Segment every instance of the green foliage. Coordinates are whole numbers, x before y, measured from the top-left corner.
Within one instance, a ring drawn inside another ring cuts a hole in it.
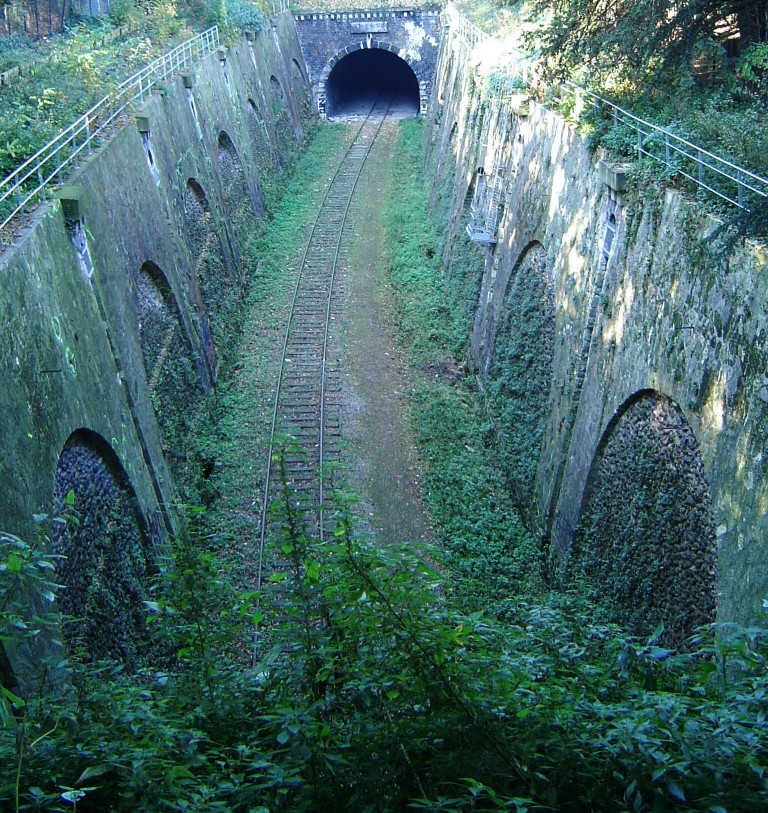
[[[141,32],[128,37],[99,45],[90,25],[84,24],[73,28],[66,37],[55,37],[56,47],[46,60],[41,60],[32,71],[27,71],[3,88],[3,104],[0,108],[0,130],[4,135],[0,147],[0,176],[5,177],[61,130],[74,121],[122,80],[190,34],[177,19],[166,12],[154,16],[143,15]],[[4,62],[24,63],[29,52],[25,49],[20,55],[4,54]],[[111,29],[108,25],[99,29],[102,35]]]
[[[420,455],[426,467],[425,487],[431,512],[446,550],[446,557],[466,602],[475,608],[502,601],[513,592],[538,589],[540,585],[538,544],[524,526],[512,503],[503,472],[485,449],[485,440],[490,434],[490,427],[481,402],[469,391],[462,396],[452,387],[437,383],[420,387],[414,394],[414,414],[420,446]]]
[[[667,0],[619,0],[607,14],[601,0],[568,0],[554,6],[545,0],[534,0],[530,4],[531,17],[539,22],[539,28],[532,39],[538,43],[552,73],[561,76],[578,67],[585,67],[609,75],[620,73],[634,79],[641,77],[660,77],[671,70],[687,69],[704,41],[712,40],[719,29],[730,30],[733,24],[729,17],[738,15],[739,33],[744,46],[755,40],[755,32],[748,16],[766,13],[761,0],[745,3],[735,0],[686,0],[678,3]]]
[[[54,567],[51,557],[45,555],[39,545],[30,545],[12,534],[0,533],[0,654],[4,659],[6,650],[12,647],[18,650],[19,659],[23,660],[27,645],[34,642],[43,631],[51,632],[56,627],[51,609],[58,588],[54,579]],[[8,670],[10,665],[0,658],[0,726],[7,727],[13,723],[14,714],[20,712],[25,706],[24,700],[12,690],[18,691],[13,674]]]
[[[728,160],[763,175],[768,172],[766,131],[765,82],[766,49],[760,21],[765,19],[765,4],[760,0],[744,3],[727,0],[687,0],[682,3],[620,0],[607,14],[600,0],[572,0],[556,5],[540,0],[529,3],[528,46],[540,56],[539,64],[545,80],[571,79],[641,117],[679,135]],[[623,124],[614,128],[611,111],[599,112],[587,104],[580,121],[592,144],[615,150],[619,156],[637,161],[637,133]],[[669,167],[642,159],[654,168],[653,177],[665,184],[672,182],[697,195],[699,190]],[[743,231],[761,236],[766,229],[756,214],[737,226]],[[708,204],[719,214],[733,219],[733,210],[712,197]],[[569,91],[559,105],[563,113],[572,118],[575,98]],[[742,52],[736,60],[728,57],[736,48]],[[759,199],[745,201],[752,208],[759,206]],[[659,143],[656,155],[664,156],[664,145]],[[685,171],[695,174],[697,170],[689,163]],[[735,183],[729,193],[736,195]]]
[[[389,274],[394,286],[397,299],[398,323],[405,345],[411,346],[416,362],[427,362],[446,354],[461,356],[466,346],[466,325],[454,317],[444,295],[444,279],[440,264],[440,246],[437,233],[428,211],[427,183],[424,171],[413,171],[413,167],[423,167],[422,146],[423,127],[419,121],[413,120],[403,123],[400,145],[402,170],[390,181],[398,190],[397,194],[390,194],[387,215],[387,228],[393,238],[390,243],[392,251],[388,258]]]
[[[482,271],[481,255],[468,240],[459,249],[453,264],[467,274],[447,274],[442,268],[443,243],[429,212],[429,192],[425,173],[413,172],[412,167],[423,164],[422,127],[416,120],[402,124],[399,154],[403,159],[391,180],[387,225],[392,251],[388,266],[395,297],[396,320],[403,341],[411,346],[415,364],[423,370],[439,371],[413,390],[412,407],[425,474],[425,493],[450,565],[468,601],[478,607],[501,600],[515,587],[522,590],[524,585],[536,590],[539,584],[539,546],[525,528],[513,506],[503,471],[485,446],[493,432],[482,400],[472,387],[439,372],[447,367],[444,359],[465,354]]]
[[[258,32],[264,30],[266,23],[265,10],[262,4],[248,0],[201,0],[194,10],[195,16],[199,17],[205,26],[219,25],[223,31],[232,33],[241,30],[245,30]]]
[[[508,283],[495,334],[493,352],[486,377],[488,411],[493,427],[492,443],[507,478],[507,487],[528,528],[534,528],[534,484],[548,411],[548,395],[551,388],[554,329],[554,296],[544,248],[536,245],[518,263]]]
[[[507,603],[504,622],[457,612],[441,590],[442,576],[411,547],[377,549],[356,538],[340,501],[335,534],[321,545],[294,515],[280,545],[287,566],[261,596],[262,611],[254,618],[254,596],[237,592],[215,558],[195,541],[195,528],[174,546],[173,579],[157,584],[157,601],[147,605],[159,637],[175,655],[166,667],[127,676],[108,664],[74,667],[72,694],[29,696],[21,747],[19,810],[63,810],[76,795],[85,810],[309,811],[318,810],[574,810],[657,809],[750,811],[764,805],[765,709],[767,643],[763,631],[724,628],[701,631],[692,654],[681,656],[658,646],[655,635],[647,643],[625,638],[616,628],[590,620],[585,604],[565,596],[540,604],[516,600]],[[13,722],[2,739],[5,764],[16,764]],[[261,623],[254,666],[246,669],[253,623]],[[274,508],[290,517],[290,498]],[[422,551],[435,562],[437,551]],[[2,792],[13,794],[13,780]]]
[[[226,0],[224,5],[226,23],[231,26],[242,30],[246,30],[258,32],[264,29],[266,25],[266,20],[264,14],[259,6],[255,3],[244,0]]]
[[[137,5],[136,0],[110,0],[108,16],[110,22],[114,25],[119,27],[133,22],[137,19],[139,12]]]
[[[59,588],[54,579],[54,557],[46,555],[40,541],[30,545],[14,535],[0,532],[0,762],[5,768],[0,774],[0,801],[13,801],[13,809],[18,811],[22,772],[27,754],[29,733],[26,720],[29,704],[19,683],[22,677],[48,694],[61,674],[61,664],[55,654],[59,646],[56,637],[58,618],[52,606]],[[23,676],[13,672],[10,657],[17,672],[24,672]],[[43,515],[34,518],[42,522],[47,518]]]
[[[0,71],[4,71],[23,63],[35,57],[39,51],[39,47],[25,35],[21,34],[13,34],[9,36],[0,36]]]
[[[737,74],[754,86],[759,93],[764,94],[768,93],[768,43],[752,43],[741,55],[737,64]]]

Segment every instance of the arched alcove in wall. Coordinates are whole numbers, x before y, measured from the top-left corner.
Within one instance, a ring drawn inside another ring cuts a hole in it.
[[[197,280],[204,304],[209,314],[214,315],[218,312],[222,297],[222,291],[228,287],[229,283],[221,240],[217,231],[207,196],[203,188],[193,177],[187,180],[184,197],[184,207],[189,237],[189,246]]]
[[[285,100],[284,97],[284,93],[280,81],[273,74],[270,78],[270,89],[272,96],[273,105],[284,105]]]
[[[629,398],[609,423],[593,462],[583,500],[580,520],[575,537],[571,567],[582,570],[594,588],[595,599],[634,634],[650,635],[660,622],[665,626],[664,643],[680,647],[699,625],[714,621],[716,606],[716,546],[711,501],[698,443],[682,409],[673,401],[657,391],[643,390]]]
[[[303,71],[298,61],[294,58],[292,58],[292,66],[294,75],[294,79],[306,84],[306,79]]]
[[[254,213],[261,214],[264,208],[260,189],[255,181],[249,181],[239,154],[231,138],[225,131],[221,131],[218,136],[217,149],[217,158],[223,184],[224,200],[228,215],[232,217],[242,205],[244,200],[249,200]]]
[[[275,151],[261,110],[256,102],[252,98],[248,98],[245,107],[245,118],[250,139],[251,151],[254,156],[260,177],[271,168],[279,169],[279,158]]]
[[[294,57],[291,62],[292,82],[292,94],[299,118],[301,123],[310,120],[312,106],[310,90],[306,80],[305,74],[297,60]],[[294,135],[297,140],[301,140],[304,136],[304,129],[300,122],[294,128]]]
[[[273,74],[270,78],[270,91],[273,123],[278,152],[280,157],[280,167],[285,162],[294,146],[295,139],[293,122],[287,105],[284,91],[280,82]]]
[[[534,242],[527,246],[515,263],[503,295],[503,303],[490,343],[485,379],[493,420],[497,451],[514,498],[524,517],[529,520],[530,507],[534,504],[533,488],[548,411],[552,377],[554,346],[554,282],[546,251],[540,243]]]
[[[160,268],[150,260],[141,266],[136,284],[137,325],[147,380],[157,420],[162,432],[164,447],[169,454],[172,467],[179,452],[177,447],[180,439],[188,429],[190,413],[189,406],[201,393],[201,380],[195,368],[193,351],[180,316],[179,308],[169,282]]]
[[[60,454],[54,480],[52,514],[54,518],[51,543],[52,553],[63,558],[56,560],[57,580],[62,587],[57,596],[58,608],[65,618],[64,625],[65,637],[70,650],[90,660],[108,659],[120,661],[130,670],[144,664],[148,638],[145,621],[150,579],[156,570],[154,553],[129,480],[115,452],[102,436],[87,429],[79,429],[69,436]]]
[[[210,206],[207,195],[201,185],[193,178],[188,178],[184,193],[184,208],[186,219],[190,250],[196,261],[208,250],[212,237],[215,232]]]

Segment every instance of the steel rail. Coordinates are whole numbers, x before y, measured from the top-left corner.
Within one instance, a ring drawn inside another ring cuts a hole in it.
[[[299,272],[294,285],[282,347],[271,420],[257,556],[256,590],[259,595],[258,604],[263,585],[265,549],[268,525],[269,499],[273,484],[273,469],[278,421],[280,416],[281,400],[286,374],[288,350],[291,339],[300,295],[308,267],[308,260],[323,216],[328,210],[328,205],[335,186],[346,168],[353,150],[360,148],[360,139],[378,104],[378,99],[370,109],[347,148],[327,186],[311,228],[310,234],[303,252]],[[335,279],[342,237],[353,195],[364,166],[389,110],[388,105],[346,193],[346,199],[341,219],[337,227],[324,313],[324,323],[319,377],[320,381],[318,431],[318,515],[320,534],[324,539],[323,479],[325,459],[328,350],[331,310]],[[256,655],[254,630],[254,660]]]
[[[349,193],[338,235],[329,287],[325,323],[321,372],[320,413],[319,466],[320,477],[319,486],[319,534],[321,543],[324,542],[325,533],[324,524],[324,459],[325,447],[324,443],[325,421],[326,366],[333,290],[338,263],[338,259],[344,230],[354,194],[364,167],[391,107],[391,97],[386,110],[376,131],[366,151]]]
[[[281,359],[275,391],[270,429],[261,519],[259,545],[257,553],[258,561],[256,588],[257,592],[261,590],[263,579],[263,563],[267,524],[267,516],[272,475],[272,460],[274,452],[276,430],[279,412],[281,390],[285,374],[287,351],[291,333],[292,324],[309,252],[324,208],[330,196],[333,185],[337,179],[351,150],[368,119],[366,117],[346,150],[329,182],[319,207],[303,252],[299,271],[294,287],[282,346]]]

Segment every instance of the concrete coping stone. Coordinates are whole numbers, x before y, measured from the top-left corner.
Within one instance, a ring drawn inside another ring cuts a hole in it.
[[[82,220],[85,212],[86,198],[86,192],[82,186],[75,184],[65,184],[56,192],[55,197],[60,201],[64,217],[69,220]]]
[[[629,164],[615,163],[602,160],[599,163],[600,178],[602,182],[615,192],[623,192],[627,191],[628,181]]]

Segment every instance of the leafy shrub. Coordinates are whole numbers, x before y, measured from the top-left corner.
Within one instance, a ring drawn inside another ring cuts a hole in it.
[[[741,55],[737,64],[737,74],[754,86],[759,93],[763,94],[768,93],[768,42],[751,44]]]
[[[259,6],[247,0],[225,0],[226,18],[226,22],[231,26],[239,29],[258,32],[264,29],[266,24],[265,18],[263,13]]]
[[[116,26],[120,26],[125,25],[135,20],[138,14],[138,9],[136,4],[136,0],[110,0],[108,18],[111,23]]]

